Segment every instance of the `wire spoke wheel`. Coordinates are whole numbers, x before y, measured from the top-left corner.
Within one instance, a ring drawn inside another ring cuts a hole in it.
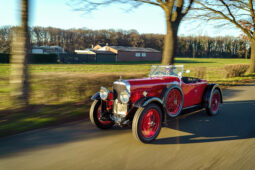
[[[141,121],[140,129],[142,134],[145,138],[150,138],[155,135],[159,127],[160,119],[158,111],[155,109],[151,109],[147,111],[143,117]]]
[[[110,120],[111,121],[104,121],[100,119],[101,115],[101,101],[97,100],[95,100],[92,104],[90,110],[90,118],[91,122],[99,128],[102,129],[107,129],[111,128],[114,124],[114,122]]]
[[[211,108],[213,112],[216,112],[218,109],[220,101],[220,98],[219,93],[214,93],[211,100]]]
[[[145,107],[146,108],[141,107],[137,110],[133,119],[132,126],[132,131],[135,138],[139,141],[144,143],[148,143],[154,140],[158,135],[161,129],[162,116],[162,112],[161,109],[158,105],[154,104],[150,104]]]
[[[169,116],[173,117],[177,116],[180,112],[182,107],[183,101],[182,101],[183,99],[182,94],[179,89],[175,88],[173,89],[171,89],[167,95],[166,100],[165,106],[168,114]]]
[[[221,95],[219,90],[218,89],[214,89],[214,90],[211,95],[212,95],[209,102],[210,102],[206,108],[206,110],[209,116],[210,115],[214,115],[218,114],[221,102]]]
[[[100,119],[101,115],[101,103],[98,107],[97,112],[97,118],[99,122],[103,125],[108,125],[112,123],[112,121],[104,121]]]

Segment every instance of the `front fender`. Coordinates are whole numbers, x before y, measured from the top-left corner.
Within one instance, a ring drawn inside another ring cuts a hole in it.
[[[218,89],[220,91],[221,99],[220,97],[221,101],[219,102],[223,103],[223,98],[222,91],[218,84],[208,84],[203,95],[202,106],[205,107],[210,107],[209,104],[210,106],[210,102],[209,102],[211,98],[212,94],[214,90],[214,89]]]
[[[149,104],[153,102],[157,103],[158,104],[162,105],[163,103],[161,99],[157,97],[144,97],[135,102],[133,106],[138,108],[139,107],[145,107]]]
[[[100,100],[101,99],[100,96],[99,92],[95,93],[91,98],[91,100]]]

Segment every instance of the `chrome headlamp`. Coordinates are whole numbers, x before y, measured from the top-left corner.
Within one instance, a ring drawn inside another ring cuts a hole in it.
[[[100,90],[100,96],[102,100],[106,100],[107,99],[109,94],[109,90],[107,88],[103,87],[101,87]]]
[[[122,91],[120,94],[120,98],[121,102],[125,104],[129,102],[130,95],[128,91],[126,90]]]

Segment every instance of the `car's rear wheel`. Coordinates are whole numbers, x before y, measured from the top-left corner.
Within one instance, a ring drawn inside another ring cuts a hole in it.
[[[206,107],[206,111],[208,114],[208,115],[212,116],[218,114],[219,112],[220,105],[221,101],[221,95],[219,90],[218,89],[214,89],[214,92],[213,90],[212,95],[209,102],[210,102],[208,106]]]
[[[144,108],[141,107],[137,110],[133,119],[132,126],[132,131],[135,138],[139,141],[144,143],[148,143],[154,140],[158,135],[161,129],[162,116],[162,112],[160,108],[155,104],[150,104]]]
[[[111,128],[114,124],[114,122],[112,121],[104,121],[100,119],[101,115],[101,101],[97,100],[95,100],[92,104],[90,110],[90,118],[91,122],[99,128],[102,129],[106,129]]]
[[[182,109],[183,103],[183,96],[181,92],[178,88],[173,88],[172,90],[171,88],[167,95],[165,101],[165,108],[167,112],[167,114],[171,117],[175,117],[179,115]]]

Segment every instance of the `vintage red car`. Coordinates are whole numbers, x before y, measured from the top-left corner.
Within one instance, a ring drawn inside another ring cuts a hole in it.
[[[121,79],[113,83],[113,90],[111,91],[104,87],[101,87],[100,92],[96,93],[91,99],[94,100],[90,110],[90,119],[93,124],[102,129],[107,129],[115,125],[123,126],[132,125],[133,136],[138,140],[145,143],[151,142],[153,140],[157,137],[163,125],[167,123],[167,116],[173,118],[179,115],[184,110],[188,110],[191,108],[195,108],[200,109],[205,108],[207,113],[210,115],[215,115],[218,113],[220,104],[223,102],[221,88],[216,84],[209,84],[206,80],[190,77],[182,77],[183,73],[184,65],[178,65],[174,66],[170,65],[165,66],[160,65],[156,66],[152,66],[150,74],[148,78],[123,80]]]

